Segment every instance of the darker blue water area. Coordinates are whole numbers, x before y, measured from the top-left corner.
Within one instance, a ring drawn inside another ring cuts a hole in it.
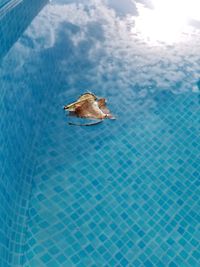
[[[40,0],[32,1],[28,0],[24,0],[22,1],[18,1],[20,3],[13,7],[11,4],[11,7],[5,8],[6,4],[8,3],[16,2],[17,4],[17,1],[7,1],[2,6],[0,12],[1,10],[0,17],[0,34],[1,38],[0,55],[0,60],[8,51],[21,35],[23,32],[31,22],[41,9],[48,1],[46,0]]]
[[[4,6],[5,4],[9,2],[9,0],[1,0],[0,3],[0,7]]]
[[[25,221],[27,220],[27,203],[30,193],[30,189],[34,164],[31,155],[32,143],[36,132],[35,127],[35,119],[32,113],[33,106],[35,102],[34,97],[31,91],[27,91],[27,86],[25,86],[27,80],[26,73],[22,72],[23,76],[20,81],[17,77],[19,66],[19,62],[15,62],[17,58],[21,58],[19,54],[11,57],[8,65],[12,65],[10,71],[3,72],[5,67],[3,58],[12,46],[18,39],[47,1],[34,1],[34,6],[32,1],[27,1],[19,2],[16,6],[11,4],[18,1],[8,1],[7,5],[2,6],[0,10],[0,51],[1,69],[0,73],[1,95],[1,101],[0,109],[1,115],[0,154],[0,198],[1,204],[0,215],[1,219],[0,236],[0,266],[22,266],[22,259],[24,248]],[[27,164],[27,155],[30,155],[29,159],[32,164]]]
[[[86,267],[125,266],[141,267],[158,266],[177,266],[198,267],[200,254],[199,239],[200,201],[199,196],[200,174],[200,147],[199,132],[200,128],[199,57],[200,53],[198,43],[200,36],[198,29],[191,29],[188,40],[171,44],[159,41],[155,43],[145,39],[145,32],[134,32],[138,17],[146,16],[139,9],[138,2],[143,3],[146,10],[153,10],[150,1],[126,1],[126,5],[122,7],[122,1],[62,1],[50,2],[36,15],[45,2],[38,0],[38,6],[29,1],[24,1],[19,5],[24,5],[24,13],[18,10],[19,6],[12,10],[13,21],[18,21],[17,32],[11,27],[7,15],[3,18],[9,30],[4,31],[3,43],[0,76],[1,87],[0,102],[1,119],[0,124],[0,168],[1,172],[0,187],[0,266],[52,267],[67,266]],[[69,118],[63,110],[63,105],[73,102],[85,91],[91,91],[98,96],[107,98],[109,107],[117,120],[106,120],[98,125],[90,127],[68,126]],[[30,16],[25,15],[32,9]]]

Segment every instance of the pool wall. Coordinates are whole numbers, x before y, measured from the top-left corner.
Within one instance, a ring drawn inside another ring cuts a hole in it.
[[[192,51],[190,44],[164,47],[152,47],[145,44],[143,40],[133,39],[124,25],[123,19],[117,17],[112,9],[95,0],[90,6],[79,5],[83,1],[59,0],[57,4],[47,5],[26,31],[17,39],[28,23],[24,18],[25,24],[18,27],[19,31],[9,32],[10,27],[1,22],[1,29],[5,29],[4,38],[8,38],[1,51],[2,56],[0,78],[1,84],[0,102],[1,120],[0,143],[1,147],[0,168],[1,173],[0,188],[0,267],[20,266],[31,267],[99,267],[103,266],[116,267],[155,267],[199,267],[199,186],[200,146],[199,138],[200,98],[199,91],[192,92],[192,86],[197,84],[199,69],[199,48],[194,45]],[[106,121],[96,127],[69,127],[62,106],[73,100],[86,90],[91,90],[98,96],[107,97],[110,110],[118,117],[116,121]],[[1,18],[7,23],[6,16],[23,24],[22,16],[16,20],[18,6],[15,7],[16,14],[12,8],[12,17],[7,14]],[[23,1],[24,8],[30,11],[33,1]],[[37,11],[47,2],[39,0]],[[34,11],[31,20],[38,13]]]
[[[9,266],[22,266],[26,226],[28,202],[31,190],[32,178],[34,167],[34,162],[33,147],[35,138],[39,129],[35,122],[36,122],[38,115],[32,113],[32,107],[36,107],[36,100],[31,92],[24,86],[25,82],[21,81],[20,86],[16,86],[17,83],[15,79],[19,65],[14,62],[14,57],[10,58],[12,67],[10,69],[2,58],[9,50],[13,44],[30,23],[47,1],[43,0],[36,1],[24,0],[14,6],[10,3],[15,1],[6,2],[5,5],[2,4],[0,11],[0,28],[1,42],[0,49],[1,69],[0,75],[1,79],[0,107],[1,115],[0,149],[1,153],[0,158],[0,171],[1,175],[0,184],[0,200],[1,204],[0,213],[0,266],[4,267]],[[2,69],[8,70],[4,73]]]

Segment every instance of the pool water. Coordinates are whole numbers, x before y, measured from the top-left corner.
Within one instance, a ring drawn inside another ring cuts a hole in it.
[[[145,25],[145,14],[154,10],[151,1],[77,0],[36,1],[32,10],[33,3],[29,0],[24,0],[1,17],[0,29],[3,37],[0,51],[1,65],[0,73],[1,89],[0,99],[1,119],[0,142],[1,146],[0,165],[1,172],[0,189],[1,206],[0,211],[0,266],[51,267],[103,267],[120,266],[141,267],[162,266],[177,267],[200,267],[200,261],[200,104],[200,22],[194,18],[178,32],[167,31],[167,26],[162,21],[161,25],[166,34],[162,34],[159,28],[150,35],[152,28],[147,31],[139,25]],[[62,106],[75,100],[78,96],[88,90],[99,96],[106,97],[110,109],[117,119],[113,121],[107,120],[100,124],[92,127],[74,127],[68,125],[68,120]],[[10,31],[11,19],[15,19],[21,26]],[[29,10],[24,21],[20,14],[24,14]]]

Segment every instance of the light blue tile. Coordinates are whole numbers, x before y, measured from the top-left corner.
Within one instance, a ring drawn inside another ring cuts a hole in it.
[[[199,143],[200,115],[200,93],[192,93],[192,88],[199,89],[199,50],[198,46],[200,33],[196,33],[192,42],[171,45],[159,44],[155,46],[148,45],[137,34],[133,34],[134,27],[129,16],[123,16],[115,6],[103,2],[71,0],[67,1],[54,0],[43,9],[28,27],[29,23],[47,1],[36,0],[32,6],[31,0],[25,0],[15,6],[9,7],[9,13],[2,17],[0,13],[0,56],[1,60],[0,79],[0,109],[1,115],[0,128],[0,168],[1,172],[0,187],[1,216],[0,221],[0,266],[46,266],[89,267],[110,266],[157,267],[170,266],[199,267],[200,250],[199,243],[199,199],[200,147]],[[117,116],[117,121],[106,120],[100,125],[92,127],[69,127],[61,106],[72,101],[85,90],[92,90],[98,95],[108,98],[109,106]],[[0,12],[2,11],[3,0],[0,4]],[[132,1],[136,11],[136,1]]]

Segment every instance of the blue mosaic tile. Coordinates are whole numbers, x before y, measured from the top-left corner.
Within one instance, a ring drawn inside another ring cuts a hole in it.
[[[130,15],[138,14],[137,1],[128,1],[132,9],[120,8],[121,1],[105,3],[100,1],[63,1],[57,0],[50,3],[37,15],[38,11],[45,5],[47,1],[35,1],[33,6],[30,0],[8,2],[0,1],[0,25],[1,41],[0,52],[1,66],[0,79],[1,83],[0,106],[1,115],[0,128],[0,167],[1,171],[0,192],[1,209],[0,224],[0,266],[51,267],[61,266],[92,267],[108,266],[121,267],[170,266],[199,267],[200,257],[199,234],[199,195],[200,153],[199,132],[200,128],[199,63],[199,30],[194,31],[191,43],[168,45],[161,43],[155,46],[146,44],[139,34],[134,35],[130,28],[132,24]],[[110,108],[117,117],[117,121],[107,121],[95,127],[70,127],[61,107],[88,89],[99,95],[108,98]]]
[[[38,186],[33,193],[31,203],[34,207],[38,190],[43,195],[42,199],[48,199],[48,204],[44,206],[45,221],[48,217],[49,227],[53,228],[52,235],[56,231],[58,236],[57,240],[59,248],[63,250],[59,243],[71,246],[64,249],[62,253],[67,256],[63,263],[68,259],[69,265],[76,266],[96,266],[149,266],[198,266],[198,254],[193,253],[194,247],[199,245],[191,241],[194,237],[194,229],[198,224],[198,220],[195,220],[196,213],[191,208],[196,202],[191,198],[198,189],[194,187],[192,191],[185,183],[191,183],[192,175],[188,179],[183,170],[175,167],[176,161],[168,163],[168,148],[163,153],[162,160],[150,161],[147,169],[146,164],[146,153],[140,152],[140,158],[136,159],[139,163],[134,171],[130,165],[126,166],[124,177],[117,173],[114,179],[106,181],[105,177],[109,170],[109,165],[105,165],[102,159],[99,164],[103,171],[99,173],[86,165],[91,166],[96,159],[89,156],[88,162],[78,163],[78,168],[73,169],[82,180],[82,185],[79,179],[75,180],[71,175],[71,167],[63,169],[58,173],[69,173],[66,179],[55,178],[54,183],[48,183],[48,179],[44,181],[37,176]],[[186,102],[190,98],[186,95],[174,96],[173,101],[174,108]],[[179,151],[181,158],[180,164],[187,159],[187,152]],[[122,150],[115,159],[116,167],[123,156]],[[48,207],[52,209],[56,206],[54,217],[47,212]],[[172,133],[171,145],[176,141],[176,133]],[[166,110],[159,107],[160,113],[168,117]],[[129,176],[129,172],[130,168],[130,173],[136,179],[126,181]],[[38,229],[42,234],[42,240],[44,236],[43,229]],[[162,165],[162,171],[158,173],[157,169]],[[64,235],[58,235],[59,231],[63,231]],[[162,141],[157,137],[155,143]],[[103,146],[101,156],[105,154]],[[153,145],[146,143],[147,148]],[[171,155],[176,155],[176,149]],[[54,220],[55,215],[59,223]],[[196,175],[192,177],[195,182]],[[40,201],[41,206],[45,201]],[[52,181],[52,175],[48,177]],[[28,231],[32,232],[30,226]],[[67,228],[72,230],[71,234]],[[39,237],[37,243],[41,242]],[[50,224],[51,219],[54,225]],[[84,141],[80,135],[80,140]],[[60,205],[64,201],[65,205]],[[55,255],[52,250],[51,255]],[[121,146],[123,147],[123,140]]]
[[[0,159],[0,193],[1,207],[0,211],[2,220],[0,230],[1,235],[0,242],[0,266],[22,266],[24,253],[28,202],[31,190],[31,185],[34,169],[34,157],[32,152],[33,142],[36,130],[32,129],[35,120],[32,116],[32,112],[29,107],[33,105],[35,101],[31,97],[31,93],[26,90],[26,86],[16,79],[18,75],[14,75],[10,62],[14,64],[16,58],[12,51],[3,59],[5,55],[30,23],[42,7],[45,1],[36,1],[33,9],[29,1],[4,1],[0,1],[0,67],[1,94],[0,101],[1,120],[0,125],[0,150],[1,154]]]

